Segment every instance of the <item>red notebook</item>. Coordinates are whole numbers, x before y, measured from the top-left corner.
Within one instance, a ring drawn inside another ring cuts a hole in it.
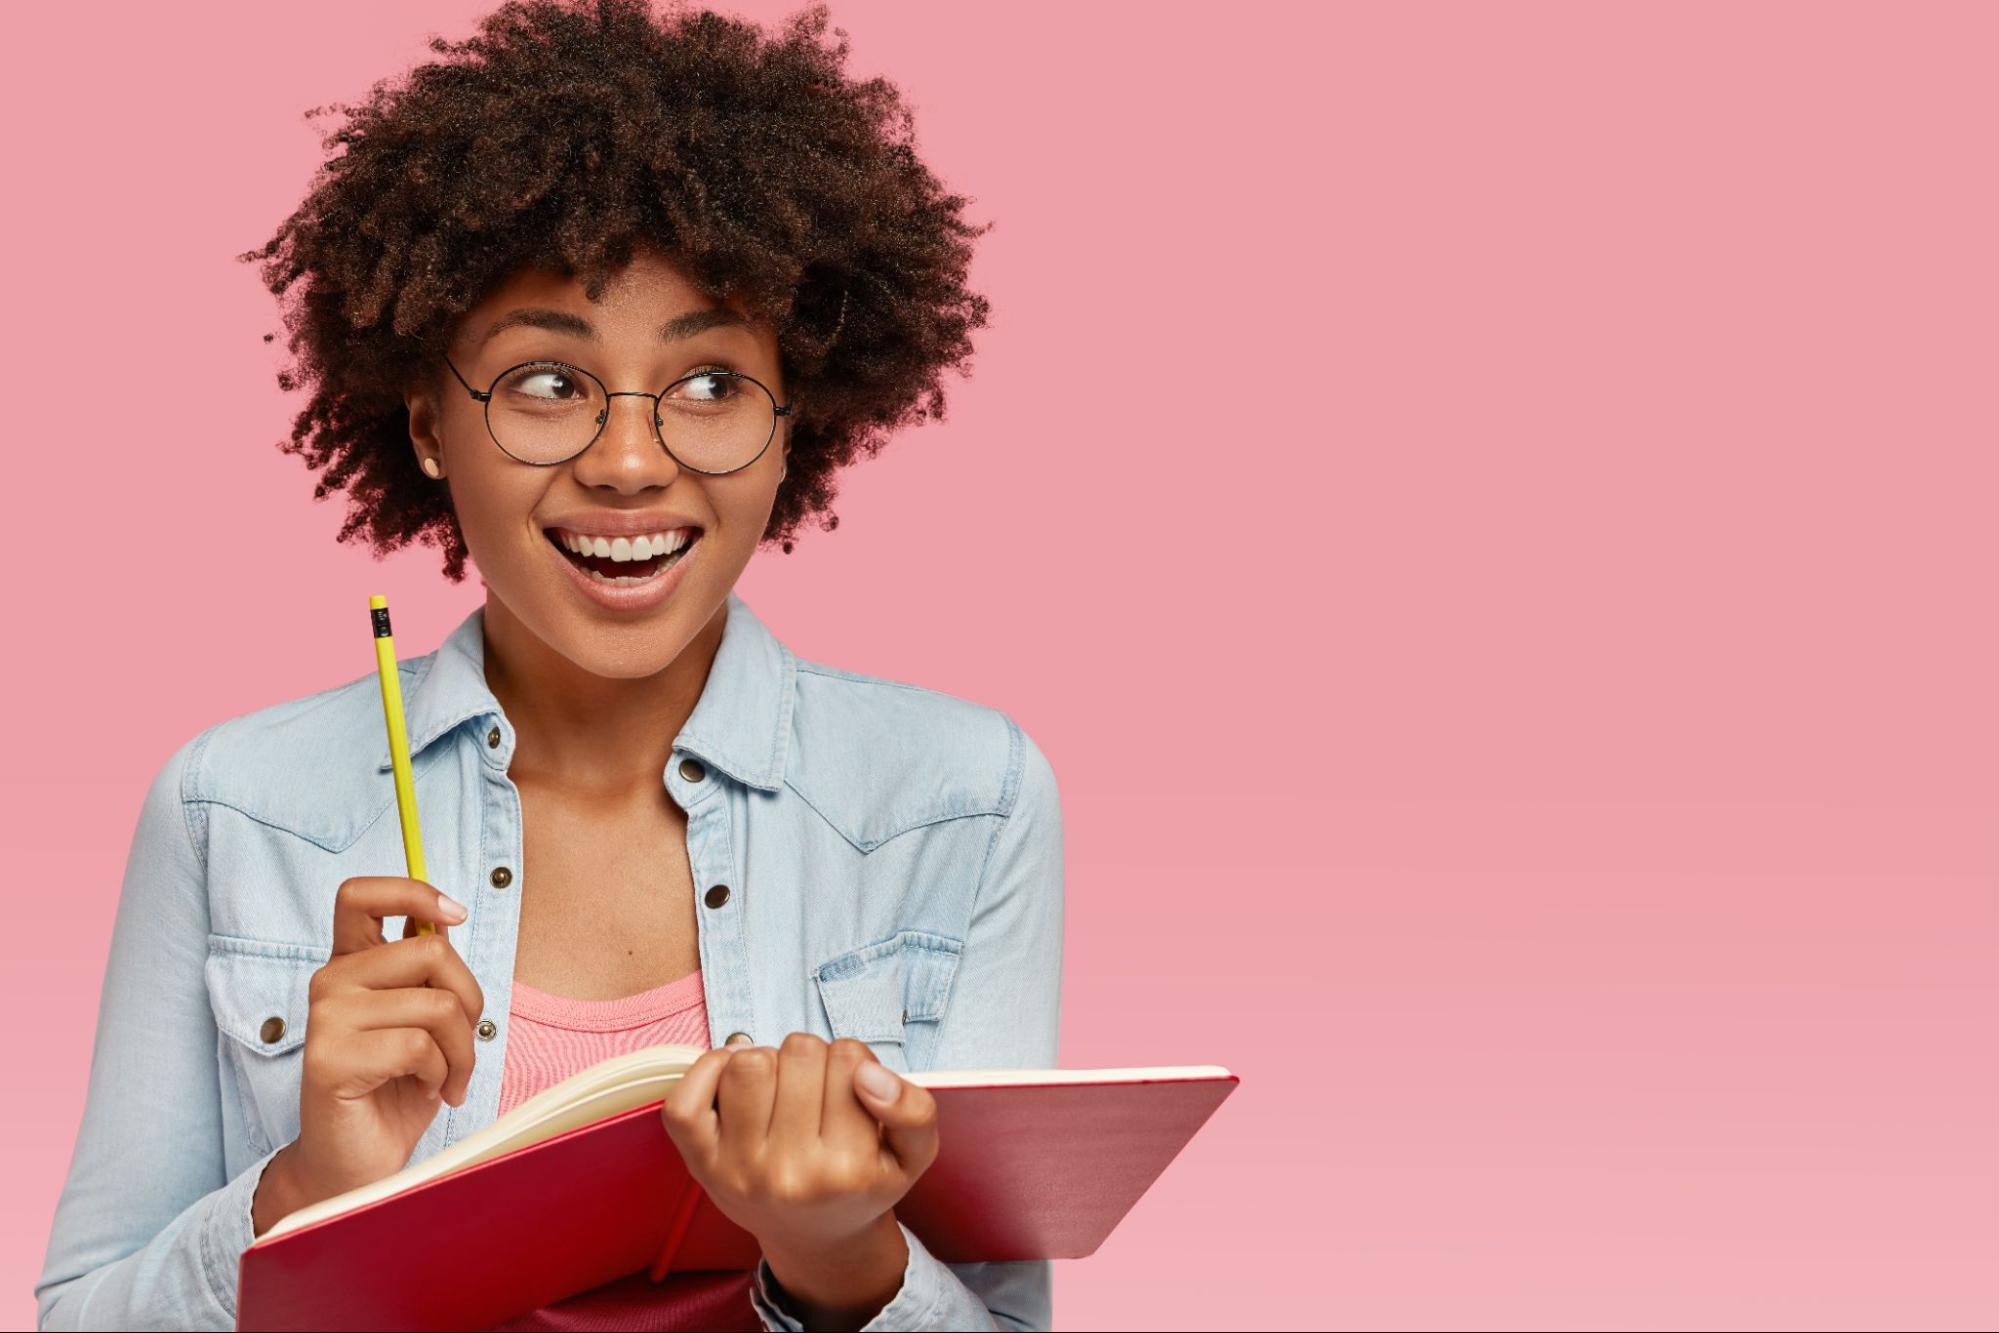
[[[665,1088],[699,1051],[662,1045],[613,1058],[556,1084],[458,1143],[386,1179],[282,1218],[240,1256],[238,1329],[481,1329],[639,1271],[751,1270],[760,1258],[757,1244],[695,1188],[657,1113]],[[1204,1066],[1160,1069],[932,1072],[907,1076],[932,1090],[938,1104],[940,1155],[896,1209],[897,1216],[945,1263],[1072,1258],[1091,1254],[1238,1083],[1227,1070]]]

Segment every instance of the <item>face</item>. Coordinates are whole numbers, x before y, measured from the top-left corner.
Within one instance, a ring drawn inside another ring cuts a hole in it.
[[[408,396],[413,446],[441,469],[468,547],[488,590],[488,619],[516,623],[563,657],[599,676],[629,678],[659,673],[717,616],[765,531],[788,449],[788,417],[780,416],[764,453],[742,470],[715,476],[681,467],[655,436],[652,400],[625,395],[604,399],[608,415],[594,443],[569,461],[540,467],[508,456],[489,435],[485,409],[442,367],[442,394],[414,389]],[[498,375],[523,362],[555,359],[594,374],[611,394],[639,390],[656,394],[694,371],[725,369],[755,378],[785,403],[775,332],[746,322],[738,306],[709,300],[656,250],[642,250],[593,304],[578,281],[546,270],[522,270],[463,316],[450,343],[449,359],[469,386],[485,393]],[[597,390],[586,381],[542,370],[507,391],[532,397],[530,409],[544,412]],[[729,389],[761,397],[753,385],[698,380],[675,391],[699,404]],[[587,539],[593,553],[600,538],[627,561],[572,550]],[[668,442],[678,439],[675,411],[662,410]]]

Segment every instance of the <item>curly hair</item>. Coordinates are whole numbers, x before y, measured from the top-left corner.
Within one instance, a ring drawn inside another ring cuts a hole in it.
[[[279,303],[293,363],[277,375],[282,389],[312,388],[281,448],[320,472],[314,499],[345,489],[350,507],[338,541],[367,540],[379,556],[420,540],[443,551],[446,578],[461,582],[468,552],[446,490],[423,477],[410,444],[404,390],[438,380],[437,363],[456,320],[523,263],[550,267],[580,280],[593,301],[641,245],[659,246],[709,298],[739,300],[753,319],[776,328],[785,383],[799,403],[785,478],[762,539],[788,551],[806,519],[832,530],[836,471],[881,449],[895,428],[945,416],[944,369],[969,373],[971,330],[986,326],[989,302],[965,286],[973,239],[992,227],[964,221],[965,197],[948,192],[915,154],[913,120],[893,83],[846,77],[847,32],[826,46],[827,5],[810,5],[774,34],[708,11],[655,13],[646,0],[509,0],[458,44],[433,36],[428,47],[444,57],[375,84],[363,102],[312,108],[344,118],[321,142],[329,154],[302,202],[265,246],[246,253]]]

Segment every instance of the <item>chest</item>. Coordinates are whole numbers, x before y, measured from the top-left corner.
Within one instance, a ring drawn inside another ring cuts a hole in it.
[[[545,783],[517,780],[522,812],[523,864],[514,975],[531,986],[561,996],[606,1000],[651,989],[693,972],[700,964],[692,874],[687,852],[685,815],[660,786],[614,795],[579,796]]]

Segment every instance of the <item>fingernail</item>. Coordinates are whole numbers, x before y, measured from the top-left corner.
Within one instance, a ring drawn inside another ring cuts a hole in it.
[[[462,904],[440,892],[438,896],[438,906],[441,915],[451,922],[460,922],[468,916],[468,909]]]
[[[856,1083],[866,1092],[881,1102],[890,1103],[897,1099],[902,1085],[901,1081],[894,1073],[878,1062],[866,1061],[858,1067],[855,1074]]]

